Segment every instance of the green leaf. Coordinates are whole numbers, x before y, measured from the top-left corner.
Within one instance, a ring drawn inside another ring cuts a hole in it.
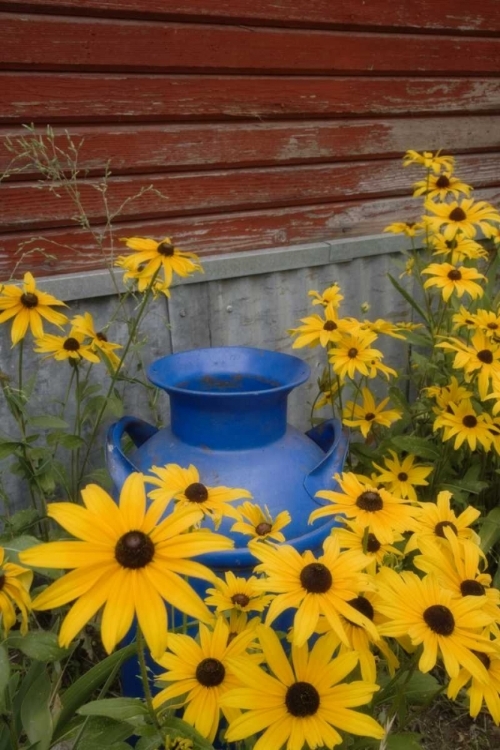
[[[78,745],[78,750],[115,750],[121,747],[122,741],[128,738],[134,734],[134,729],[129,724],[115,721],[106,717],[94,716],[87,719],[83,733]],[[129,750],[131,746],[126,746]]]
[[[16,536],[21,534],[25,529],[30,527],[36,523],[40,518],[38,511],[32,508],[28,508],[19,511],[12,515],[8,520],[8,524],[11,534]]]
[[[193,750],[213,750],[213,745],[205,738],[192,726],[180,718],[169,716],[162,728],[168,732],[168,736],[173,740],[178,737],[190,739],[193,745]]]
[[[407,331],[402,331],[405,337],[407,343],[425,348],[429,348],[432,347],[432,341],[431,337],[427,334],[423,332]]]
[[[430,443],[428,439],[410,436],[399,436],[391,441],[393,446],[400,451],[401,450],[419,457],[430,459],[437,459],[440,457],[440,453],[438,449]]]
[[[5,711],[5,691],[8,686],[10,678],[10,663],[8,654],[3,644],[0,647],[0,713]]]
[[[411,732],[404,732],[402,733],[388,735],[386,746],[387,750],[422,750],[422,746],[419,741],[422,735]]]
[[[145,704],[138,698],[110,698],[93,701],[81,707],[78,711],[79,714],[87,716],[103,716],[121,721],[127,721],[134,724],[148,715],[148,710]]]
[[[404,691],[405,696],[410,704],[425,704],[443,688],[435,677],[428,673],[415,672],[406,685]]]
[[[65,429],[69,427],[68,423],[64,420],[56,416],[52,415],[41,415],[34,417],[30,418],[29,423],[33,426],[42,429]]]
[[[67,657],[71,652],[67,649],[61,648],[58,644],[58,639],[56,634],[49,631],[31,631],[24,636],[11,634],[7,639],[7,643],[10,647],[15,648],[21,651],[30,658],[40,661],[47,662],[58,661]]]
[[[14,441],[0,440],[0,460],[4,459],[10,455],[14,454],[17,449],[23,446],[23,443],[18,441]]]
[[[77,435],[64,433],[53,433],[49,436],[51,440],[47,442],[57,443],[63,447],[71,450],[81,448],[85,444],[85,440],[81,437]]]
[[[481,549],[486,555],[500,539],[500,506],[492,509],[484,519],[480,529],[481,545]]]
[[[72,718],[81,706],[89,699],[93,692],[103,684],[112,672],[135,654],[137,649],[136,644],[132,643],[107,657],[84,674],[72,685],[68,688],[62,696],[62,704],[61,711],[58,718],[55,735],[56,738],[62,734],[68,721]]]
[[[31,743],[37,743],[37,750],[46,750],[50,747],[53,729],[52,718],[50,710],[51,683],[47,673],[43,672],[33,683],[27,693],[22,703],[20,714],[23,728]]]
[[[459,484],[455,484],[448,482],[443,484],[440,488],[448,490],[454,494],[459,493],[467,493],[476,495],[489,486],[488,483],[480,480],[473,481],[475,480],[468,481],[464,478],[459,480]]]
[[[387,274],[389,279],[393,285],[397,290],[403,297],[424,320],[427,321],[427,316],[411,295],[401,286],[391,274]]]
[[[165,747],[163,740],[157,732],[154,737],[143,737],[137,742],[136,746],[136,750],[157,750]]]

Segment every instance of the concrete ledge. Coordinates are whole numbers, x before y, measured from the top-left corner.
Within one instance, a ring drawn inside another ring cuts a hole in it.
[[[344,239],[272,249],[213,256],[204,256],[201,260],[204,270],[204,275],[197,274],[187,279],[176,279],[172,286],[220,280],[345,262],[358,258],[399,252],[410,248],[410,240],[402,235],[373,235],[368,237]],[[64,301],[102,297],[125,291],[122,279],[123,270],[115,268],[112,272],[105,270],[83,272],[43,278],[36,282],[40,288]]]

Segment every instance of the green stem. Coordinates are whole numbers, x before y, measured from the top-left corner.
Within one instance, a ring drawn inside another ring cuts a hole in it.
[[[153,705],[153,701],[150,687],[145,656],[145,643],[142,631],[139,625],[137,627],[137,651],[140,670],[141,679],[143,687],[146,704],[153,724],[160,734],[162,735],[161,727],[155,710]]]

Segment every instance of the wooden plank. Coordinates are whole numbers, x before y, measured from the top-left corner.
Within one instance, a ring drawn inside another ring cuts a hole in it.
[[[9,69],[54,70],[160,72],[181,73],[194,72],[251,73],[322,74],[362,72],[367,75],[392,74],[470,74],[497,75],[500,56],[500,38],[481,38],[404,34],[306,31],[189,24],[94,19],[0,13],[2,36],[0,66]]]
[[[15,73],[5,72],[0,75],[0,122],[66,123],[92,121],[182,120],[284,118],[322,117],[363,115],[382,116],[386,115],[482,112],[495,112],[500,108],[500,79],[468,78],[395,78],[248,76],[190,76],[36,73]]]
[[[399,160],[378,160],[351,163],[197,172],[110,178],[106,193],[106,206],[98,189],[100,180],[81,180],[78,185],[80,203],[87,218],[95,224],[106,221],[105,207],[110,215],[119,215],[119,221],[206,214],[210,213],[341,201],[345,199],[358,200],[409,193],[413,176],[401,168]],[[76,206],[65,192],[39,182],[6,182],[1,186],[0,223],[4,231],[15,231],[29,228],[34,231],[49,227],[72,225]],[[500,185],[500,153],[460,157],[457,172],[466,181],[471,181],[477,187]]]
[[[113,247],[107,238],[104,244],[107,258],[101,258],[95,240],[88,232],[77,228],[49,230],[42,235],[33,237],[33,232],[16,233],[0,237],[0,281],[9,278],[14,268],[18,279],[27,269],[39,276],[102,268],[111,257],[123,253],[123,245],[117,239],[126,236],[173,237],[179,246],[205,255],[254,250],[341,238],[363,236],[380,233],[392,220],[415,221],[420,217],[421,203],[411,198],[399,197],[379,200],[345,202],[302,207],[294,207],[192,217],[182,217],[169,220],[130,222],[115,226]],[[500,191],[497,187],[477,191],[476,198],[490,201],[495,205],[500,205]],[[401,247],[407,246],[402,236]]]
[[[118,125],[92,125],[54,128],[56,147],[67,153],[69,145],[66,131],[75,145],[79,146],[78,167],[92,174],[102,174],[108,160],[113,174],[159,172],[206,168],[264,166],[401,156],[408,147],[421,151],[443,149],[453,153],[484,150],[493,151],[500,149],[500,130],[497,116],[472,115],[441,118],[427,117],[300,122],[232,123],[228,124]],[[9,138],[14,140],[26,135],[25,128],[4,126],[0,131],[0,174],[8,169],[13,157],[6,147]],[[14,174],[11,179],[40,177],[31,167],[20,174]],[[36,128],[35,136],[42,137],[46,134],[45,128]],[[13,166],[20,168],[27,166],[18,159]]]
[[[477,0],[473,3],[454,0],[369,0],[344,0],[340,3],[329,0],[263,0],[180,0],[115,0],[20,0],[0,0],[0,9],[19,11],[32,11],[88,15],[175,20],[199,20],[226,23],[248,23],[269,25],[319,27],[339,27],[410,28],[428,30],[443,30],[450,29],[471,32],[500,31],[500,7],[497,0]]]

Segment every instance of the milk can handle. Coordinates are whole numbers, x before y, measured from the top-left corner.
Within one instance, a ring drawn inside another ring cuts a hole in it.
[[[339,420],[329,419],[305,433],[325,451],[325,456],[321,461],[306,477],[304,481],[305,488],[313,500],[319,504],[314,495],[321,490],[334,490],[337,485],[333,478],[334,474],[342,471],[348,450],[348,438]]]
[[[124,433],[130,436],[136,447],[139,447],[159,431],[157,428],[141,419],[127,416],[112,424],[108,431],[106,441],[106,461],[109,472],[117,489],[120,490],[129,474],[139,470],[124,453],[121,446],[121,441]]]

